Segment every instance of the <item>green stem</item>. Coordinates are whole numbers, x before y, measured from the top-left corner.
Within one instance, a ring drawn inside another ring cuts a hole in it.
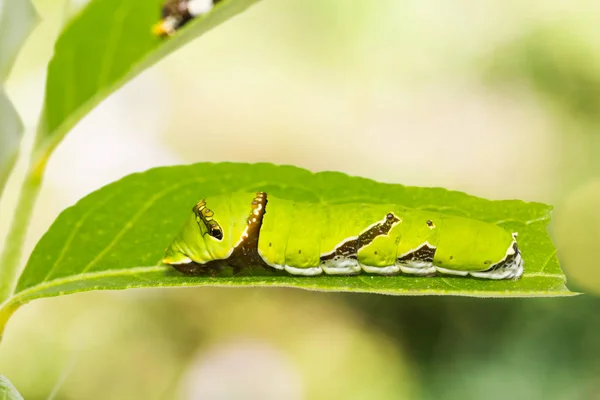
[[[21,268],[22,253],[25,240],[33,210],[41,187],[42,178],[45,167],[45,159],[29,170],[22,184],[18,201],[16,208],[0,259],[0,304],[6,300],[13,294]]]
[[[21,304],[12,302],[10,300],[0,306],[0,342],[1,342],[6,324],[15,311],[19,308]]]

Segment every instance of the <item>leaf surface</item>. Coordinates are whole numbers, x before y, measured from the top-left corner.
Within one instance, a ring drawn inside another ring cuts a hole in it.
[[[163,0],[93,0],[83,10],[64,30],[56,42],[54,55],[49,64],[46,85],[46,93],[36,146],[38,157],[42,158],[56,146],[66,134],[86,113],[123,84],[173,51],[254,4],[259,0],[225,0],[217,4],[208,14],[194,19],[173,37],[162,39],[152,35],[151,28],[160,18]]]
[[[551,207],[540,203],[528,203],[516,200],[491,201],[440,188],[423,188],[381,183],[336,172],[313,173],[296,167],[267,164],[202,163],[186,166],[163,167],[128,176],[87,196],[61,214],[36,246],[19,281],[13,302],[21,303],[36,298],[97,289],[122,289],[136,287],[193,286],[227,286],[231,287],[262,286],[293,287],[314,290],[364,292],[400,295],[456,295],[490,297],[566,296],[575,294],[568,290],[546,227],[550,219]],[[160,263],[165,249],[182,226],[192,206],[202,197],[242,190],[251,192],[262,191],[283,198],[329,204],[351,202],[394,203],[492,222],[519,233],[519,241],[525,261],[525,274],[519,281],[493,281],[462,277],[372,276],[374,275],[301,277],[256,268],[246,270],[242,275],[232,276],[230,270],[216,276],[186,276]]]

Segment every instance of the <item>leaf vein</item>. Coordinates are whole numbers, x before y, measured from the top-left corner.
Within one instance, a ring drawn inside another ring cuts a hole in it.
[[[117,52],[116,49],[120,39],[125,18],[128,13],[133,2],[121,2],[114,14],[114,18],[115,22],[109,31],[109,36],[107,42],[107,46],[105,50],[103,59],[98,76],[97,85],[98,91],[101,91],[108,83],[108,78],[113,59]]]
[[[565,275],[559,274],[552,274],[540,272],[531,272],[533,273],[528,273],[524,274],[522,278],[532,278],[539,277],[548,278],[563,279]]]
[[[460,288],[450,283],[446,278],[442,277],[441,276],[441,280],[447,285],[451,288],[456,289],[460,289]]]
[[[91,215],[107,203],[117,194],[113,193],[92,207],[80,218],[78,220],[66,241],[65,241],[58,258],[55,261],[52,266],[47,273],[40,283],[46,282],[49,278],[58,264],[62,261],[64,257],[68,252],[68,250],[72,242],[77,235],[84,224]]]
[[[88,263],[80,273],[85,273],[89,270],[106,254],[110,251],[129,230],[133,227],[135,223],[157,200],[174,191],[195,181],[201,182],[204,179],[198,178],[192,180],[180,183],[157,193],[149,199],[143,207],[128,220],[124,224],[120,231],[114,236],[111,242]]]
[[[84,272],[77,274],[55,279],[37,284],[15,294],[15,297],[25,297],[31,294],[65,284],[84,281],[99,278],[129,275],[139,277],[139,274],[144,273],[159,272],[163,271],[167,272],[172,268],[165,266],[145,266],[143,267],[132,267],[93,272]]]
[[[539,272],[539,273],[543,273],[543,272],[547,266],[550,262],[551,259],[555,256],[557,252],[556,248],[554,248],[552,252],[551,252],[549,256],[546,260]]]

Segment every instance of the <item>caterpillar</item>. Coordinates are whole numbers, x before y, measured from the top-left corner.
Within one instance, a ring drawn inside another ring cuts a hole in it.
[[[516,240],[517,234],[511,233],[496,225],[471,219],[404,207],[396,204],[376,204],[354,203],[327,205],[305,202],[296,202],[259,192],[255,193],[236,193],[203,199],[195,204],[185,224],[166,250],[163,262],[186,274],[198,275],[227,266],[238,272],[244,267],[255,266],[283,270],[292,275],[309,276],[326,275],[353,275],[361,273],[388,275],[404,274],[426,276],[437,274],[467,276],[485,279],[517,279],[522,275],[524,262]]]
[[[207,13],[218,3],[223,0],[166,0],[162,6],[161,19],[158,23],[153,26],[152,31],[154,35],[162,37],[174,35],[176,31],[182,27],[194,18]]]

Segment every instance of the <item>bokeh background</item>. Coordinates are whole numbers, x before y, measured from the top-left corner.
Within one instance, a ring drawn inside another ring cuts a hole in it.
[[[600,293],[600,210],[600,3],[595,0],[537,2],[478,0],[383,0],[376,2],[348,0],[265,0],[147,70],[97,107],[70,133],[52,157],[27,244],[29,252],[60,211],[88,193],[126,174],[155,166],[206,161],[270,162],[292,164],[316,171],[336,170],[387,182],[444,187],[494,199],[517,198],[556,205],[551,231],[571,287],[591,295],[562,299],[484,299],[316,293],[290,289],[167,289],[87,293],[36,301],[22,308],[9,323],[0,351],[0,369],[28,399],[186,399],[600,399],[600,302],[594,293]],[[43,19],[20,56],[7,87],[31,134],[41,106],[45,68],[61,25],[83,2],[36,0]],[[14,201],[17,185],[12,181],[2,205],[2,213]]]

